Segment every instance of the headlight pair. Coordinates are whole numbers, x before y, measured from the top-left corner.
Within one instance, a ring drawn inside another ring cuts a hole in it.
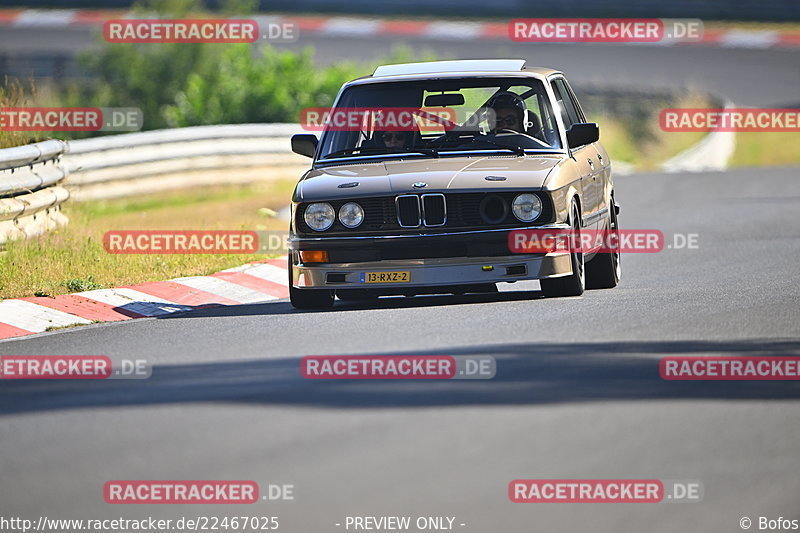
[[[326,202],[309,203],[304,212],[304,220],[311,229],[320,232],[325,231],[332,227],[336,218],[336,212],[332,205]],[[538,195],[531,193],[520,193],[512,200],[511,209],[514,216],[519,220],[527,223],[535,221],[542,213],[542,202]],[[338,217],[341,224],[347,228],[352,229],[361,225],[364,219],[364,210],[360,205],[354,202],[347,202],[339,208]]]
[[[336,218],[336,213],[333,207],[327,202],[309,204],[304,211],[304,219],[307,225],[312,229],[320,232],[325,231],[332,226]],[[358,227],[363,222],[364,216],[364,210],[359,204],[352,202],[348,202],[340,207],[338,217],[342,225],[350,229]]]

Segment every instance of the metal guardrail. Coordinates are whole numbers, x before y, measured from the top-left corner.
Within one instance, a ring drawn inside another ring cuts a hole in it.
[[[63,161],[71,176],[66,184],[76,201],[122,197],[196,186],[255,182],[288,174],[298,179],[309,160],[290,152],[290,136],[303,130],[296,124],[245,124],[238,125],[203,126],[115,135],[69,142],[69,152]]]
[[[205,126],[132,133],[65,142],[56,140],[0,150],[0,246],[11,240],[33,237],[66,224],[69,220],[61,212],[61,205],[68,199],[75,201],[125,197],[176,189],[213,185],[250,183],[285,176],[297,179],[309,163],[306,159],[291,152],[290,136],[302,130],[295,124],[245,124],[237,125]]]
[[[69,148],[65,142],[52,140],[29,145],[0,150],[0,246],[11,240],[33,237],[66,224],[68,220],[61,212],[61,206],[70,196],[69,191],[61,185],[69,172],[59,161]]]

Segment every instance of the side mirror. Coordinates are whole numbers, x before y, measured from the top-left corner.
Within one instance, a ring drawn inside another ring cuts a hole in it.
[[[575,148],[596,142],[599,140],[599,126],[595,123],[576,123],[571,126],[567,133],[567,139],[569,148]]]
[[[291,141],[291,147],[293,152],[307,157],[314,158],[318,144],[318,140],[316,136],[312,134],[297,134],[292,136]]]

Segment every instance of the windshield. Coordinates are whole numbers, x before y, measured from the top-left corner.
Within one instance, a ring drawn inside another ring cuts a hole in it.
[[[514,77],[374,83],[354,86],[346,89],[328,118],[321,142],[320,160],[331,160],[344,157],[406,153],[420,153],[432,156],[448,152],[479,151],[506,151],[521,154],[526,150],[557,150],[562,148],[558,130],[543,83],[537,79]]]

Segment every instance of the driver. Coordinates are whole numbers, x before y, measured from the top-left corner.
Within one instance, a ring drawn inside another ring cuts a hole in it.
[[[524,133],[526,132],[525,124],[526,108],[524,101],[516,94],[509,92],[502,92],[493,96],[487,104],[487,107],[493,111],[495,115],[495,122],[491,129],[491,133],[496,134],[505,130],[510,130],[515,132]]]

